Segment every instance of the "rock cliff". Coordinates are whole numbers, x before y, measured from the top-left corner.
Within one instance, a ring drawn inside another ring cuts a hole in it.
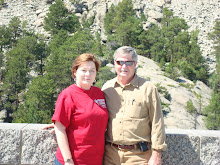
[[[185,19],[190,27],[189,31],[199,29],[199,44],[201,48],[202,53],[210,67],[210,73],[212,73],[215,68],[216,61],[215,57],[211,54],[212,50],[212,41],[208,40],[208,35],[212,30],[216,19],[220,19],[220,0],[133,0],[134,8],[136,10],[136,14],[138,17],[142,13],[144,13],[148,21],[143,25],[146,29],[150,22],[156,23],[160,22],[162,15],[162,11],[164,7],[167,7],[174,12],[174,15]],[[4,0],[5,3],[0,11],[0,25],[5,24],[7,25],[12,17],[17,16],[23,20],[27,20],[29,24],[28,23],[28,27],[40,33],[45,33],[42,26],[44,17],[48,11],[50,4],[54,0]],[[85,16],[89,18],[95,15],[95,20],[92,26],[92,31],[99,31],[103,40],[105,40],[104,30],[103,25],[103,20],[107,11],[112,4],[116,5],[123,0],[82,0],[79,5],[74,5],[68,0],[64,0],[67,8],[81,18]]]
[[[163,72],[159,68],[156,63],[149,59],[139,56],[139,67],[136,72],[143,77],[148,78],[156,84],[158,84],[166,89],[170,95],[170,99],[167,99],[163,96],[161,96],[163,104],[169,105],[167,109],[167,115],[165,118],[165,123],[168,128],[206,129],[200,115],[196,116],[192,116],[187,112],[185,107],[188,100],[192,100],[192,101],[198,112],[205,106],[207,105],[210,98],[211,90],[206,85],[201,82],[197,82],[196,84],[184,78],[180,78],[179,82],[174,81],[164,76]],[[208,39],[208,35],[212,30],[216,19],[220,19],[220,0],[133,0],[135,12],[138,17],[142,13],[146,14],[147,22],[142,26],[146,29],[151,22],[155,23],[159,23],[162,17],[162,11],[164,7],[167,7],[174,12],[174,15],[185,19],[190,27],[189,31],[199,28],[199,43],[202,53],[210,67],[210,72],[213,72],[216,63],[215,58],[211,53],[212,51],[212,42]],[[7,25],[12,17],[17,16],[23,21],[28,21],[28,28],[33,29],[34,31],[48,35],[43,28],[43,20],[49,8],[50,4],[54,0],[4,0],[4,4],[0,12],[0,25]],[[82,0],[79,5],[74,5],[68,0],[64,0],[67,8],[81,18],[84,16],[88,18],[95,16],[95,19],[92,28],[93,32],[99,31],[101,33],[101,37],[103,41],[106,39],[103,28],[105,15],[112,3],[116,5],[123,0]]]

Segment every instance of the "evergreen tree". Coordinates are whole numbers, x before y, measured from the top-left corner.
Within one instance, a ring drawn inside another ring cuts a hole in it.
[[[115,27],[113,20],[113,19],[115,16],[115,14],[116,10],[114,5],[113,3],[106,14],[105,18],[104,19],[104,26],[105,32],[108,36],[109,35],[113,34],[114,30],[114,25]]]
[[[52,35],[57,34],[59,30],[63,30],[67,31],[71,33],[75,32],[80,28],[80,24],[78,18],[75,14],[71,14],[65,6],[62,0],[56,0],[55,3],[50,6],[49,11],[44,20],[44,28],[45,30],[50,32]]]
[[[133,8],[132,0],[123,0],[121,3],[120,1],[117,7],[116,5],[116,7],[112,5],[105,17],[104,22],[104,27],[107,35],[107,42],[114,43],[115,41],[116,48],[123,45],[129,45],[134,47],[138,45],[139,43],[138,37],[141,33],[143,30],[142,23],[142,19],[137,19],[135,15],[135,11]]]
[[[96,35],[96,40],[94,48],[95,50],[93,51],[97,53],[95,54],[100,57],[103,57],[104,55],[103,51],[104,47],[101,43],[101,37],[100,33],[97,32]]]
[[[8,48],[10,44],[10,40],[11,36],[10,38],[9,28],[4,25],[2,26],[0,26],[0,52],[4,51],[3,50],[3,48]]]
[[[199,47],[197,42],[198,40],[198,31],[194,31],[189,34],[188,31],[188,27],[185,20],[181,19],[177,17],[174,17],[172,12],[166,8],[164,8],[163,13],[163,17],[161,23],[161,28],[156,25],[151,24],[146,33],[146,36],[144,36],[145,32],[139,35],[140,41],[142,44],[138,46],[146,48],[145,52],[149,55],[146,55],[151,58],[160,63],[160,65],[165,71],[167,76],[176,80],[178,79],[178,69],[180,70],[183,76],[188,78],[191,80],[200,80],[206,83],[208,76],[208,68],[202,55]],[[170,65],[166,65],[167,62]],[[174,73],[171,72],[174,71]]]
[[[81,31],[77,32],[72,36],[68,38],[67,39],[63,45],[61,46],[52,54],[51,55],[49,59],[46,67],[46,71],[48,75],[54,82],[59,90],[62,90],[71,84],[72,84],[71,71],[72,64],[75,58],[79,55],[86,52],[95,53],[96,48],[95,47],[95,42],[94,38],[87,29],[86,31]]]
[[[5,120],[7,122],[11,122],[12,118],[11,118],[10,114],[17,110],[19,104],[19,100],[18,95],[25,87],[26,83],[28,82],[27,75],[27,74],[30,70],[30,69],[26,67],[26,63],[25,58],[24,58],[20,55],[25,55],[23,56],[27,57],[29,56],[28,52],[24,50],[21,48],[14,48],[9,52],[7,54],[6,73],[5,72],[3,83],[4,83],[2,87],[3,91],[3,94],[5,94],[7,100],[5,105],[4,106],[4,107],[7,111],[7,116]]]
[[[3,65],[3,60],[4,56],[3,52],[0,51],[0,69]],[[1,72],[0,74],[1,76]],[[0,79],[1,81],[1,77]]]
[[[35,69],[36,72],[40,72],[40,74],[43,74],[43,70],[44,62],[43,62],[46,57],[47,57],[46,44],[43,40],[39,40],[39,37],[35,36],[27,36],[18,40],[16,48],[22,48],[26,51],[27,51],[27,56],[25,56],[26,54],[24,54],[22,58],[25,58],[26,64],[26,68],[30,68]],[[33,65],[36,67],[31,67],[31,65]]]
[[[11,39],[12,46],[15,46],[16,44],[17,39],[20,38],[21,34],[22,36],[22,25],[21,21],[18,17],[14,17],[10,20],[9,24],[9,28],[8,26],[9,30]]]
[[[31,37],[27,36],[28,37],[21,38],[17,41],[17,45],[11,49],[11,50],[6,53],[6,67],[4,75],[3,83],[4,83],[2,87],[3,92],[6,96],[6,102],[7,102],[4,106],[7,111],[7,116],[5,120],[5,121],[10,122],[11,122],[12,118],[11,118],[10,114],[16,111],[18,107],[20,102],[19,99],[19,94],[26,88],[26,84],[29,82],[29,78],[28,73],[30,72],[31,68],[31,64],[35,64],[35,60],[38,60],[38,55],[42,53],[41,48],[41,42],[38,43],[37,39],[35,37]]]
[[[179,49],[175,47],[177,46],[175,42],[179,40],[178,39],[182,37],[180,37],[177,39],[175,38],[179,35],[182,35],[183,38],[183,36],[181,32],[187,30],[188,28],[188,27],[185,21],[182,19],[175,17],[169,17],[165,16],[167,15],[166,11],[168,11],[164,9],[164,10],[163,14],[165,18],[161,18],[163,23],[163,19],[166,19],[166,23],[162,27],[162,34],[165,38],[165,46],[164,46],[168,53],[166,58],[170,58],[169,59],[170,62],[174,62],[176,57],[175,50],[177,50]],[[182,44],[184,44],[183,42]]]
[[[209,104],[210,105],[205,108],[204,112],[206,115],[205,121],[206,125],[207,128],[210,129],[215,130],[219,130],[220,128],[220,93],[214,92],[213,93]]]
[[[100,68],[100,69],[96,77],[96,81],[97,80],[95,84],[95,86],[100,87],[98,88],[102,88],[102,87],[106,81],[111,79],[115,77],[115,74],[113,73],[112,72],[108,66],[107,66]]]
[[[50,81],[47,77],[37,76],[39,77],[34,78],[29,86],[28,90],[23,96],[23,102],[19,105],[18,109],[13,115],[13,122],[18,123],[42,123],[46,124],[51,123],[51,116],[53,115],[54,111],[55,103],[56,99],[54,96],[56,92],[55,87],[55,85],[51,79]]]
[[[29,36],[34,36],[34,33],[32,32],[30,32],[25,29],[26,27],[27,22],[26,21],[22,22],[21,21],[18,17],[13,17],[10,21],[8,26],[3,25],[1,26],[0,27],[0,50],[1,52],[3,48],[7,48],[5,49],[11,48],[17,44],[17,40],[22,37]]]
[[[62,46],[69,37],[68,34],[68,32],[63,30],[59,30],[57,34],[58,35],[53,35],[51,38],[50,42],[48,44],[48,49],[51,54],[54,54],[59,48],[60,47]]]
[[[83,17],[82,18],[82,22],[81,20],[82,24],[83,29],[90,28],[90,27],[94,22],[96,12],[93,16],[88,19],[87,20],[85,16]]]
[[[209,106],[206,107],[204,112],[207,116],[205,119],[206,126],[210,129],[216,129],[214,130],[220,129],[220,21],[216,21],[216,23],[214,27],[214,31],[210,34],[210,40],[211,38],[214,42],[214,51],[213,53],[216,57],[217,64],[216,65],[216,70],[214,74],[214,78],[211,85],[213,89],[213,93],[211,98]]]
[[[176,81],[177,81],[179,76],[180,76],[178,72],[177,65],[176,67],[175,63],[169,62],[168,64],[164,66],[165,73],[165,77],[166,76]]]
[[[165,40],[163,36],[162,35],[161,30],[157,25],[151,24],[150,28],[148,29],[146,38],[149,43],[149,47],[148,52],[149,50],[149,54],[148,58],[149,57],[157,62],[160,62],[161,60],[165,60],[165,55],[167,54],[164,48],[165,42]]]
[[[207,65],[205,60],[202,55],[202,53],[198,44],[198,35],[199,31],[197,30],[191,32],[190,41],[190,49],[189,53],[187,57],[188,61],[190,61],[191,64],[194,69],[195,67],[195,72],[196,80],[200,80],[204,82],[205,83],[207,83],[208,75],[208,65]]]

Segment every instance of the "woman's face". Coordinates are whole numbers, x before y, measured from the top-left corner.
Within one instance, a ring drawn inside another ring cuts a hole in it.
[[[96,73],[96,67],[94,62],[92,61],[87,61],[89,62],[82,63],[78,68],[74,74],[76,79],[76,84],[77,86],[86,90],[89,90],[95,79],[97,71]]]

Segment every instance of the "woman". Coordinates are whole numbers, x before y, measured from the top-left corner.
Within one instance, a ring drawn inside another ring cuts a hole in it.
[[[100,66],[99,61],[91,54],[82,54],[76,58],[73,64],[72,69],[72,75],[75,80],[75,84],[71,85],[62,91],[59,96],[56,103],[55,112],[52,118],[55,128],[56,138],[57,136],[58,147],[55,158],[55,165],[63,164],[68,165],[76,165],[80,164],[91,165],[100,165],[102,164],[104,149],[104,136],[107,124],[108,114],[105,102],[104,95],[100,88],[92,86],[96,76],[96,74]]]

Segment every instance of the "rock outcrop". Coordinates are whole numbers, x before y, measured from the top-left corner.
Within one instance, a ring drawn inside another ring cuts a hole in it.
[[[161,95],[162,102],[168,106],[165,121],[167,128],[172,128],[205,129],[205,127],[201,115],[195,116],[190,115],[186,110],[185,106],[187,101],[192,100],[193,104],[199,114],[203,108],[208,105],[211,93],[211,90],[206,85],[199,81],[195,84],[187,79],[180,78],[178,82],[171,79],[167,78],[154,61],[140,56],[139,59],[139,68],[137,69],[137,73],[142,76],[167,89],[168,93],[170,94],[170,98],[168,99]],[[199,29],[199,43],[202,53],[210,67],[210,72],[213,72],[216,63],[215,58],[211,53],[213,44],[212,41],[208,40],[208,33],[212,32],[214,24],[216,19],[220,19],[220,0],[140,0],[133,1],[137,17],[144,13],[148,21],[142,26],[146,29],[151,22],[155,23],[159,23],[162,17],[162,11],[164,7],[167,7],[174,12],[174,15],[185,19],[190,27],[189,31]],[[49,7],[53,0],[4,0],[4,5],[0,11],[0,25],[7,25],[12,17],[17,16],[23,21],[28,21],[28,28],[33,29],[34,31],[48,35],[43,28],[43,20],[49,10]],[[92,32],[100,32],[102,40],[106,40],[106,36],[104,34],[104,18],[106,13],[112,4],[116,5],[123,0],[83,0],[77,5],[72,4],[69,0],[64,0],[65,5],[71,12],[76,14],[80,19],[83,17],[89,18],[95,16],[94,22],[92,26]]]
[[[193,129],[205,129],[204,121],[201,119],[205,118],[200,114],[202,109],[209,104],[209,99],[211,98],[211,94],[212,90],[201,81],[197,81],[195,84],[191,81],[182,77],[181,76],[177,82],[164,76],[164,72],[160,68],[153,60],[140,56],[139,55],[137,74],[151,81],[158,86],[164,88],[167,92],[169,96],[168,98],[162,94],[160,95],[162,103],[167,105],[165,120],[165,124],[167,128],[177,128],[186,129],[184,128]],[[191,100],[198,114],[196,116],[191,114],[187,112],[186,107],[187,101]]]
[[[144,13],[148,21],[144,24],[145,29],[151,22],[155,23],[159,23],[162,17],[162,11],[164,7],[167,7],[174,12],[174,15],[185,19],[190,27],[189,31],[199,29],[199,44],[201,48],[202,53],[210,67],[210,73],[214,72],[216,61],[215,56],[211,55],[213,42],[208,39],[208,35],[212,30],[216,19],[220,19],[220,0],[150,0],[133,0],[134,8],[136,11],[136,15],[139,16]],[[50,4],[55,0],[4,0],[5,3],[0,11],[0,25],[5,24],[7,25],[12,17],[17,16],[22,20],[27,20],[29,24],[28,23],[28,28],[33,29],[37,32],[41,33],[45,33],[43,26],[43,20],[45,16],[48,11]],[[101,38],[105,41],[104,29],[103,27],[105,14],[112,4],[116,5],[123,0],[83,0],[77,5],[72,4],[70,0],[63,0],[67,8],[81,18],[84,16],[88,18],[95,16],[94,24],[92,26],[92,31],[94,32],[99,31],[101,34]]]

